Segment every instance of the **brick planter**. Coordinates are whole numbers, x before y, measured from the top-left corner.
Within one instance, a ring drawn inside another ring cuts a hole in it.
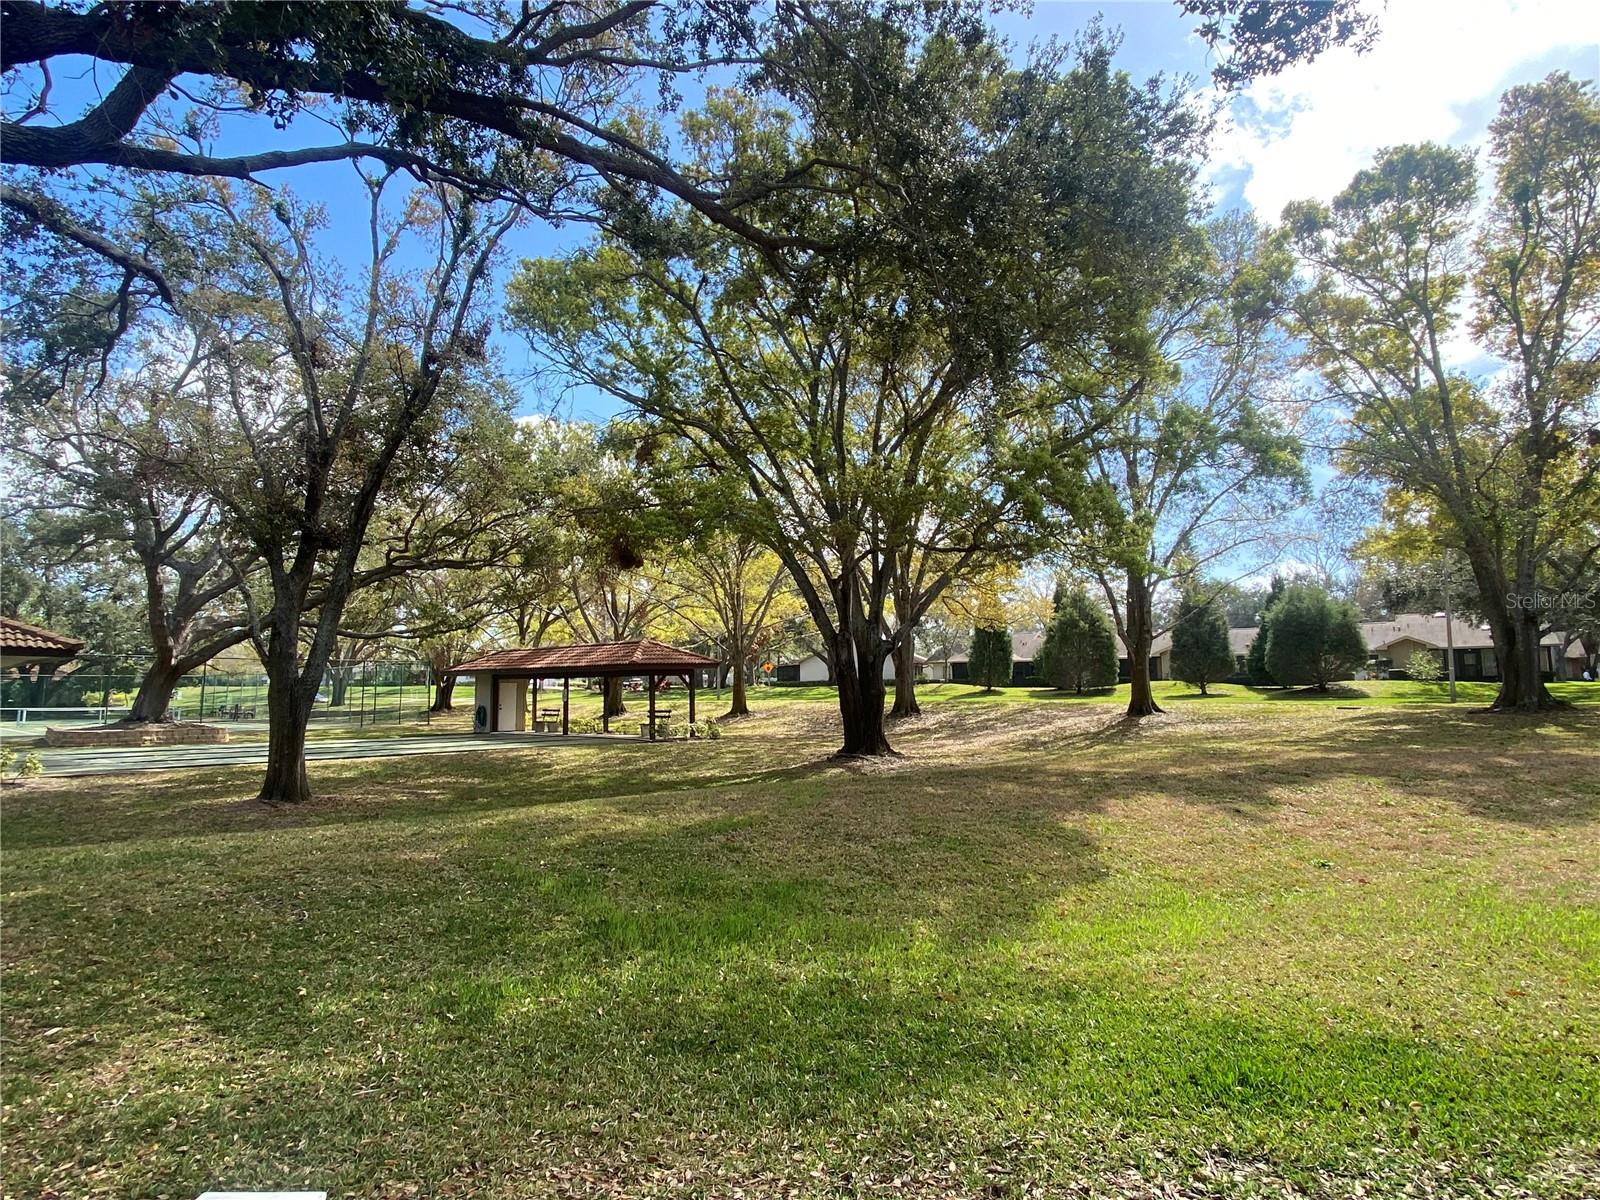
[[[105,748],[192,744],[219,744],[229,742],[229,731],[222,727],[189,722],[185,723],[166,723],[126,727],[108,726],[73,729],[48,728],[42,742],[48,747],[101,747]]]

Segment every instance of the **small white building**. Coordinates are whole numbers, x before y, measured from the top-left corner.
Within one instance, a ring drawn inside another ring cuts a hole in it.
[[[811,654],[795,662],[776,665],[773,679],[779,683],[826,684],[829,677],[827,662],[819,655]],[[891,682],[897,677],[893,657],[884,660],[882,674],[884,681]],[[928,660],[923,655],[914,655],[918,676],[923,677]]]

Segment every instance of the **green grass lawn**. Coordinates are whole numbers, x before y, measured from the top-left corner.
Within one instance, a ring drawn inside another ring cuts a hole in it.
[[[318,801],[290,813],[252,806],[256,770],[34,783],[4,798],[4,1191],[7,1196],[191,1197],[210,1187],[318,1186],[339,1197],[764,1196],[1595,1196],[1600,1176],[1600,706],[1537,721],[1410,704],[1179,702],[1169,715],[1129,728],[1107,704],[958,702],[954,687],[892,735],[906,757],[871,770],[837,767],[829,704],[774,690],[721,741],[669,746],[548,746],[461,757],[311,764]]]

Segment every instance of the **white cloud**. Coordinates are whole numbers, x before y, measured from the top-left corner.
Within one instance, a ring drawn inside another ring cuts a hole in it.
[[[1232,117],[1219,131],[1210,161],[1211,178],[1218,183],[1245,171],[1244,199],[1266,219],[1277,220],[1285,203],[1300,198],[1330,199],[1384,146],[1429,140],[1459,145],[1480,145],[1501,89],[1535,76],[1539,61],[1562,53],[1590,76],[1600,72],[1600,7],[1591,0],[1392,0],[1377,12],[1381,36],[1365,56],[1343,48],[1254,84],[1231,102]]]

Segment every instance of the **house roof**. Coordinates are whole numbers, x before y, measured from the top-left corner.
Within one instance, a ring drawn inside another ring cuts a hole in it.
[[[1402,640],[1416,641],[1441,650],[1446,646],[1445,618],[1441,615],[1399,614],[1389,620],[1364,622],[1361,627],[1364,638],[1370,650],[1382,650]],[[1494,645],[1488,626],[1457,619],[1452,622],[1453,645],[1459,649],[1489,649]],[[1565,635],[1557,630],[1541,637],[1541,645],[1560,647]],[[1582,653],[1581,641],[1573,645],[1575,652]]]
[[[1445,649],[1445,621],[1442,615],[1400,614],[1388,620],[1362,622],[1360,628],[1369,652],[1380,652],[1402,641],[1414,641],[1441,650]],[[1489,629],[1458,618],[1453,623],[1453,644],[1458,649],[1491,649],[1493,644]],[[1042,647],[1043,633],[1027,631],[1013,633],[1013,661],[1034,661]],[[1247,654],[1259,631],[1259,627],[1234,627],[1229,630],[1230,651],[1237,657]],[[1159,655],[1171,649],[1171,631],[1158,635],[1152,642],[1151,655]],[[1565,635],[1558,631],[1545,634],[1540,644],[1559,648]],[[1586,649],[1581,641],[1575,641],[1568,651],[1570,656],[1583,657]],[[964,651],[936,661],[969,662],[969,654]],[[1117,640],[1119,655],[1126,656],[1126,650],[1119,636]]]
[[[1362,622],[1361,631],[1369,651],[1381,651],[1401,641],[1414,641],[1440,650],[1446,646],[1446,622],[1442,616],[1415,614],[1399,614],[1388,620]],[[1492,646],[1492,638],[1487,628],[1456,619],[1452,624],[1453,645],[1461,649],[1484,649]]]
[[[653,639],[638,639],[616,642],[497,650],[450,668],[452,674],[493,673],[535,675],[553,677],[656,672],[678,672],[718,666],[718,661]]]
[[[7,617],[0,617],[0,648],[8,658],[25,656],[49,659],[69,659],[82,650],[84,641]]]
[[[1036,631],[1023,631],[1012,634],[1012,658],[1014,662],[1031,662],[1037,659],[1043,647],[1044,633]],[[1169,631],[1152,639],[1151,655],[1159,655],[1171,648],[1171,635]],[[948,656],[948,662],[969,662],[969,655],[966,651]],[[1125,656],[1127,650],[1118,636],[1116,639],[1119,655]],[[947,661],[941,657],[938,661]]]
[[[1391,619],[1361,622],[1360,628],[1369,652],[1380,653],[1403,641],[1416,642],[1441,651],[1447,647],[1445,621],[1443,615],[1399,614]],[[1452,641],[1456,649],[1491,649],[1494,643],[1488,627],[1457,619],[1452,622]],[[1259,630],[1253,627],[1230,629],[1230,647],[1236,655],[1246,653]],[[1561,632],[1552,632],[1542,637],[1541,644],[1560,647],[1564,636]],[[1581,657],[1584,651],[1581,641],[1574,643],[1569,652]]]

